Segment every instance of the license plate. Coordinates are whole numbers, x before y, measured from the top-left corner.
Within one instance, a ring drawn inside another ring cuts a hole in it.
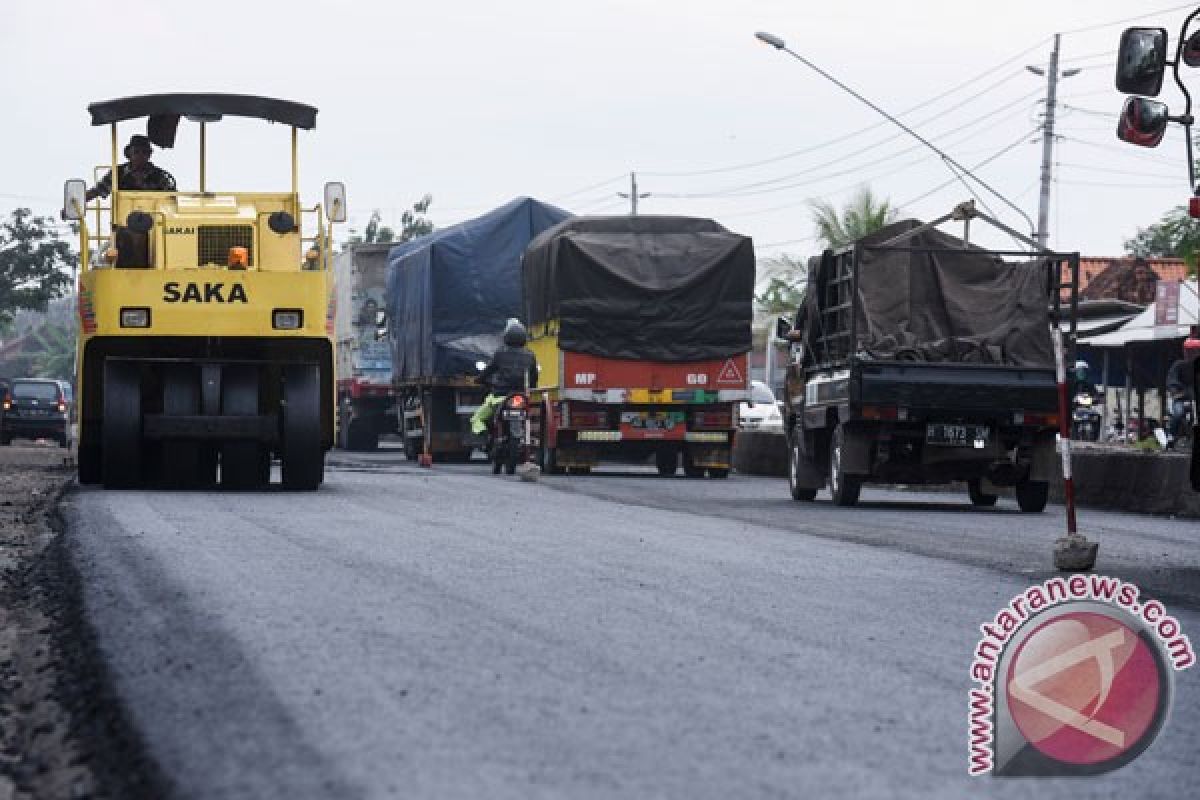
[[[972,447],[976,449],[983,449],[987,444],[991,432],[987,426],[978,425],[946,424],[936,423],[927,425],[926,442],[932,445],[958,447]]]
[[[674,430],[677,423],[681,423],[682,419],[675,413],[629,412],[623,412],[621,416],[621,423],[636,429],[651,431],[661,431],[666,432]]]
[[[503,417],[510,420],[519,419],[524,419],[526,415],[525,411],[507,410],[503,412]]]

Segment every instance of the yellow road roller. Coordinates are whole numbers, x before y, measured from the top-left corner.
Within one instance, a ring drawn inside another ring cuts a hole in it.
[[[323,202],[307,208],[299,200],[298,131],[315,129],[317,109],[301,103],[248,95],[187,93],[134,96],[89,105],[92,125],[111,127],[111,152],[107,163],[94,168],[93,189],[83,179],[65,182],[63,216],[79,224],[81,265],[78,287],[78,473],[80,482],[117,489],[138,487],[255,489],[269,485],[275,458],[284,489],[316,490],[323,480],[324,456],[335,437],[334,300],[330,253],[333,224],[346,221],[344,185],[325,183]],[[257,119],[290,128],[291,186],[288,190],[223,191],[207,186],[207,140],[226,116]],[[172,148],[181,122],[199,125],[199,185],[185,188],[147,160],[153,146]],[[120,123],[146,125],[123,145]]]

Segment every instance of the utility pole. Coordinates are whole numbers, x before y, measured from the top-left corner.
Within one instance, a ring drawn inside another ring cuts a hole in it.
[[[631,202],[631,216],[637,216],[637,209],[638,199],[651,196],[651,193],[638,193],[636,177],[636,172],[630,172],[631,182],[631,187],[630,192],[617,192],[618,196],[625,198],[629,198]]]
[[[1066,78],[1080,73],[1080,69],[1069,69],[1059,73],[1059,61],[1061,34],[1055,34],[1048,70],[1027,65],[1026,69],[1037,75],[1045,75],[1047,79],[1046,106],[1043,121],[1043,151],[1040,175],[1040,196],[1036,239],[1043,248],[1047,246],[1049,232],[1048,227],[1050,197],[1052,177],[1056,111],[1057,105],[1057,85],[1060,77]]]

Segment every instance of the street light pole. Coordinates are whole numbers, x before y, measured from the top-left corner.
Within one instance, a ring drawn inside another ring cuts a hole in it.
[[[937,154],[950,171],[961,181],[966,184],[964,176],[968,177],[988,192],[993,195],[1019,214],[1026,221],[1032,233],[1034,229],[1033,221],[1026,212],[964,166],[898,119],[815,64],[788,47],[783,39],[776,35],[766,32],[757,32],[756,38],[778,50],[784,51],[805,65],[881,115]]]
[[[1047,79],[1046,108],[1043,121],[1043,151],[1040,175],[1040,194],[1037,229],[1035,238],[1042,247],[1046,247],[1048,240],[1048,223],[1053,161],[1057,99],[1057,85],[1059,78],[1067,78],[1079,73],[1080,69],[1069,69],[1059,73],[1059,58],[1061,34],[1055,34],[1048,68],[1044,73]],[[1044,72],[1040,68],[1027,66],[1026,70],[1041,76]]]
[[[637,216],[637,205],[639,199],[651,196],[651,193],[638,193],[636,177],[636,172],[630,172],[631,182],[631,188],[630,192],[617,192],[618,196],[631,199],[631,216]]]

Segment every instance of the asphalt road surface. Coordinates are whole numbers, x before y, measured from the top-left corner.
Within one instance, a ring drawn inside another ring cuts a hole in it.
[[[1064,525],[1061,507],[1026,516],[1004,498],[996,509],[973,511],[963,495],[865,491],[859,509],[791,502],[783,480],[734,476],[725,481],[662,479],[636,468],[525,483],[493,475],[481,464],[420,470],[387,452],[361,456],[336,454],[326,483],[317,494],[75,491],[65,503],[69,542],[82,574],[88,614],[132,720],[179,797],[637,798],[1070,796],[1189,797],[1200,774],[1200,668],[1178,674],[1172,719],[1151,749],[1132,765],[1102,778],[1037,780],[968,779],[966,733],[968,667],[981,625],[1027,585],[1050,576],[1050,547]],[[1166,603],[1195,642],[1200,642],[1200,523],[1083,510],[1080,528],[1103,543],[1097,571],[1133,580]]]

